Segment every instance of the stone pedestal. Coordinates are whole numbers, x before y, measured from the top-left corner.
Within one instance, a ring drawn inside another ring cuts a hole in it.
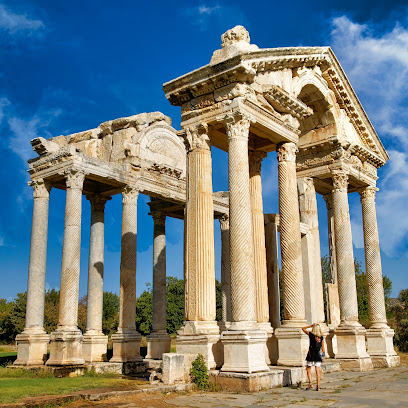
[[[101,332],[87,330],[87,332],[83,335],[82,352],[83,357],[86,362],[98,362],[107,361],[107,350],[108,336],[106,336]]]
[[[367,347],[367,351],[370,356],[372,361],[375,368],[384,367],[391,367],[395,366],[399,364],[400,358],[395,351],[393,343],[394,331],[388,327],[383,327],[381,328],[369,328],[366,333]]]
[[[276,336],[278,343],[278,352],[279,356],[277,364],[281,366],[304,366],[306,363],[305,359],[309,348],[309,338],[303,332],[299,326],[299,328],[293,327],[281,327],[276,329],[274,335]]]
[[[47,358],[47,347],[50,340],[50,336],[44,332],[31,332],[26,330],[16,336],[16,340],[18,351],[17,358],[13,364],[16,365],[40,365],[45,363]]]
[[[109,362],[135,362],[142,361],[140,354],[140,349],[141,335],[135,330],[131,330],[128,332],[118,332],[112,335],[111,339],[113,344],[113,355]]]
[[[147,352],[146,359],[161,359],[164,352],[165,353],[170,353],[171,340],[170,336],[165,331],[161,333],[159,332],[154,332],[150,334],[147,338]]]
[[[49,196],[51,187],[46,181],[39,179],[29,183],[33,188],[33,194],[34,196],[29,267],[28,276],[27,297],[25,329],[22,333],[16,336],[17,349],[18,353],[17,358],[14,363],[16,365],[33,365],[44,364],[47,353],[47,346],[49,342],[49,335],[45,333],[43,326],[44,316],[45,287],[48,228]]]
[[[82,345],[83,337],[81,331],[79,329],[68,331],[68,330],[52,332],[50,338],[50,357],[45,364],[52,366],[75,365],[84,364],[85,362],[82,356]]]
[[[221,333],[221,341],[224,346],[224,363],[220,371],[232,372],[253,373],[255,372],[268,371],[268,367],[265,362],[265,353],[267,336],[264,331],[256,330],[233,331],[229,330]]]
[[[349,324],[345,325],[342,324],[333,331],[337,338],[337,352],[334,358],[341,360],[342,368],[348,370],[367,371],[373,369],[373,365],[370,357],[366,350],[366,340],[365,342],[366,331],[364,327],[360,325],[353,326]]]

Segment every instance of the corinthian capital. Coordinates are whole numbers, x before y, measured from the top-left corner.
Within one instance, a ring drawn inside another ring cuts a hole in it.
[[[226,127],[228,139],[239,138],[244,138],[248,139],[249,135],[250,122],[250,118],[244,115],[236,115],[230,114],[225,116],[222,121],[224,122]]]
[[[200,123],[200,124],[193,126],[188,127],[185,129],[186,133],[185,143],[186,145],[187,151],[191,151],[196,149],[200,149],[211,150],[211,141],[210,141],[208,125],[205,123]]]
[[[159,210],[151,212],[154,222],[155,225],[160,225],[164,226],[165,225],[166,217],[166,213],[162,211]]]
[[[333,171],[332,174],[333,186],[335,190],[347,190],[348,186],[348,182],[349,176],[345,171]]]
[[[78,189],[82,190],[84,181],[85,179],[85,172],[81,170],[69,170],[65,172],[66,182],[66,187],[69,188],[74,189]]]
[[[262,151],[250,151],[249,154],[249,172],[251,176],[256,174],[260,174],[261,173],[261,169],[262,161],[267,155],[267,153]]]
[[[223,214],[219,220],[220,224],[221,230],[228,230],[229,228],[229,216],[227,214]]]
[[[112,198],[110,197],[106,197],[95,194],[86,197],[90,202],[92,211],[104,211],[106,202]]]
[[[298,148],[297,147],[294,143],[290,142],[285,142],[277,146],[276,152],[277,150],[277,158],[279,163],[282,162],[296,162],[296,153],[298,152]]]
[[[379,189],[377,187],[373,186],[369,186],[359,190],[360,195],[360,199],[362,204],[371,202],[375,202],[375,199],[376,193]]]
[[[36,198],[44,198],[49,199],[49,196],[51,188],[51,184],[43,179],[36,179],[29,182],[27,184],[33,188],[33,197]]]
[[[126,186],[124,189],[124,191],[122,193],[122,200],[123,204],[137,204],[138,194],[139,196],[139,191],[135,188],[130,186]]]

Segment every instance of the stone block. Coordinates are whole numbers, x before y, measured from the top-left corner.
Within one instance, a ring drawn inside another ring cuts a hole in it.
[[[381,328],[372,328],[368,329],[366,333],[367,345],[367,351],[373,361],[375,367],[393,366],[398,364],[397,360],[399,361],[397,354],[394,349],[393,341],[394,331],[388,327],[383,327]]]
[[[147,337],[147,352],[146,359],[162,359],[162,354],[170,352],[170,348],[171,340],[169,335],[165,334],[159,334],[153,333]]]
[[[86,363],[87,362],[98,362],[107,361],[107,349],[108,337],[102,334],[98,335],[90,335],[85,333],[83,337],[82,351],[82,355]]]
[[[230,330],[222,333],[221,337],[221,341],[224,347],[224,363],[221,369],[224,372],[232,372],[251,373],[263,371],[269,371],[266,361],[265,353],[267,336],[266,332],[257,330],[250,330],[234,331]]]
[[[275,330],[275,335],[278,342],[278,348],[279,358],[277,364],[280,366],[303,366],[307,363],[305,361],[309,346],[309,338],[302,332],[301,328],[295,327],[282,327]]]
[[[23,332],[16,336],[17,350],[17,358],[14,363],[16,365],[39,365],[44,364],[47,358],[47,347],[50,340],[50,336],[44,332],[42,333],[33,333]]]
[[[176,353],[164,353],[163,356],[162,379],[162,382],[167,385],[171,385],[177,383],[185,381],[185,355]]]
[[[57,331],[50,334],[50,357],[46,364],[50,366],[81,365],[85,363],[85,362],[82,356],[82,342],[83,338],[82,333],[78,330],[74,330],[70,331]]]
[[[136,332],[132,333],[117,333],[112,335],[113,351],[113,355],[109,362],[120,362],[124,363],[127,362],[142,361],[140,354],[140,349],[141,335]]]

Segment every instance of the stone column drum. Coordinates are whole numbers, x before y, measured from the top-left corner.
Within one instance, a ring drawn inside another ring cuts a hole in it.
[[[230,256],[229,233],[229,219],[228,215],[224,215],[219,219],[221,231],[221,276],[222,298],[222,322],[219,322],[221,330],[226,330],[231,322],[231,289],[230,266]]]
[[[303,366],[309,343],[307,336],[300,329],[306,324],[305,316],[301,246],[301,238],[296,168],[296,156],[297,148],[294,143],[286,142],[277,146],[279,194],[280,232],[282,275],[284,319],[280,328],[275,330],[275,334],[278,341],[279,354],[278,365]]]
[[[99,195],[93,195],[87,197],[90,202],[91,208],[91,222],[89,252],[88,279],[87,308],[87,318],[86,331],[83,337],[83,356],[86,362],[98,362],[107,360],[107,348],[108,336],[103,335],[102,328],[103,306],[103,285],[104,263],[104,212],[106,201],[112,199],[109,197],[103,197]]]
[[[308,324],[319,323],[326,335],[328,330],[325,321],[323,291],[319,230],[316,194],[313,178],[307,177],[298,179],[299,204],[300,208],[300,220],[309,226],[309,231],[306,235],[302,237],[302,240],[311,238],[311,242],[305,248],[302,244],[302,253],[307,247],[307,253],[303,255],[303,264],[305,296],[305,316]]]
[[[187,151],[187,191],[185,225],[185,321],[183,327],[179,330],[177,340],[177,352],[184,353],[202,353],[209,369],[221,365],[222,357],[219,341],[219,328],[216,321],[215,284],[214,226],[212,174],[211,146],[208,126],[202,123],[186,128],[185,139]]]
[[[78,319],[78,306],[80,263],[81,241],[81,227],[82,191],[85,175],[83,171],[69,170],[66,174],[66,201],[64,234],[62,260],[59,311],[59,323],[56,331],[51,334],[50,353],[50,357],[46,364],[49,365],[66,365],[83,364],[84,360],[82,356],[82,344],[83,336],[77,325]]]
[[[380,250],[375,203],[375,197],[377,189],[375,186],[370,186],[360,190],[362,208],[365,252],[366,272],[370,320],[370,326],[367,332],[367,350],[372,360],[375,367],[379,367],[394,366],[399,364],[399,357],[394,349],[393,342],[394,331],[387,324],[385,304]]]
[[[151,359],[162,359],[162,354],[170,352],[170,344],[171,340],[166,330],[166,241],[165,226],[166,214],[160,211],[154,211],[152,215],[154,222],[153,257],[153,331],[147,338],[147,353],[146,358]]]
[[[226,127],[229,145],[229,205],[230,227],[230,256],[231,290],[231,324],[228,330],[222,333],[221,340],[224,346],[224,364],[221,371],[251,373],[259,371],[267,371],[268,367],[265,360],[265,351],[267,336],[265,331],[259,330],[256,322],[255,287],[253,252],[252,219],[249,174],[248,151],[248,143],[250,122],[248,118],[238,115],[226,117]]]
[[[250,151],[249,154],[250,196],[251,202],[252,224],[253,251],[254,267],[255,291],[256,319],[260,330],[266,331],[268,338],[266,352],[266,362],[270,365],[269,350],[272,347],[272,337],[273,331],[269,319],[268,290],[267,264],[266,257],[265,234],[262,193],[261,170],[262,160],[268,155],[264,152]]]
[[[348,174],[344,171],[338,170],[332,172],[333,186],[332,190],[335,234],[337,271],[341,322],[334,332],[337,337],[337,350],[336,359],[344,359],[343,366],[352,369],[367,370],[372,368],[372,363],[370,358],[366,351],[365,338],[366,331],[362,325],[358,322],[358,310],[356,286],[352,236],[349,211],[348,196]]]
[[[44,313],[45,291],[46,266],[48,228],[49,196],[51,187],[49,183],[42,179],[38,179],[30,182],[29,184],[33,189],[34,198],[30,250],[27,293],[26,318],[24,331],[16,336],[17,348],[18,352],[14,365],[35,365],[44,364],[47,353],[47,347],[50,337],[44,330]]]
[[[121,252],[120,277],[120,295],[119,318],[119,324],[117,332],[112,335],[113,351],[111,362],[128,362],[141,361],[140,352],[140,346],[141,336],[136,330],[135,320],[136,312],[136,267],[137,245],[137,202],[139,191],[133,187],[127,186],[122,193],[123,210],[122,215],[122,229]]]

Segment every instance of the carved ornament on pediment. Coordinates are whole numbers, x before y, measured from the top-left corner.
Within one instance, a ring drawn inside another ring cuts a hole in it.
[[[29,182],[27,184],[33,188],[33,195],[34,199],[40,198],[49,199],[49,197],[51,189],[51,184],[47,181],[43,179],[36,179]]]
[[[335,190],[347,190],[349,177],[348,173],[344,171],[333,171],[332,174],[333,186]]]
[[[182,171],[172,168],[162,165],[157,165],[159,164],[155,163],[149,168],[148,169],[149,171],[153,171],[179,179],[180,179],[182,172]]]
[[[187,127],[185,130],[186,131],[185,135],[186,148],[188,152],[197,149],[211,150],[211,141],[210,141],[208,125],[205,123],[200,123],[199,125]]]
[[[106,202],[112,199],[111,197],[102,196],[98,194],[92,194],[85,197],[90,201],[91,209],[93,211],[104,211]]]
[[[162,211],[158,210],[152,211],[152,216],[155,225],[159,225],[163,226],[165,225],[166,217],[166,213]]]
[[[295,143],[290,142],[286,142],[279,145],[278,146],[276,150],[277,152],[277,158],[279,163],[284,162],[296,162],[296,154],[298,151],[298,149]]]
[[[63,173],[65,174],[64,175],[66,180],[66,187],[69,188],[74,189],[78,189],[82,190],[84,181],[86,176],[84,171],[82,170],[68,170]]]
[[[369,186],[359,190],[361,203],[363,204],[373,202],[375,202],[376,193],[379,189],[377,187],[373,186]]]
[[[223,214],[219,219],[220,225],[221,230],[229,230],[229,216],[227,214]]]
[[[249,154],[249,172],[250,176],[256,175],[261,173],[262,160],[267,157],[267,153],[262,151],[249,151],[248,156]]]
[[[122,203],[125,204],[136,204],[137,206],[137,203],[139,192],[137,188],[130,186],[126,186],[123,191],[122,194]]]
[[[251,87],[245,84],[235,83],[218,89],[214,91],[214,97],[216,102],[220,102],[226,100],[231,100],[237,97],[245,97],[252,100],[256,101],[256,97],[255,92]]]

